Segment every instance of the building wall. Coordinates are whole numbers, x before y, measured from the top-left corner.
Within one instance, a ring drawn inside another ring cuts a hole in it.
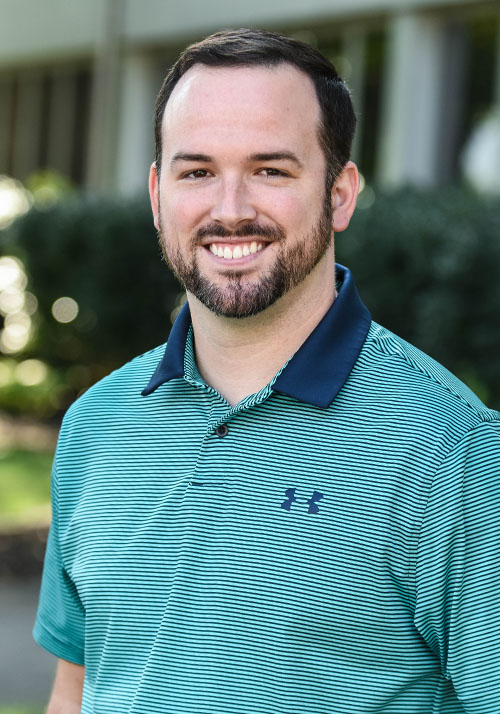
[[[172,43],[222,27],[269,24],[279,27],[284,23],[304,26],[322,20],[345,21],[381,14],[388,15],[412,11],[443,9],[447,11],[476,6],[480,8],[489,4],[478,0],[334,0],[267,0],[254,0],[250,3],[245,0],[192,0],[187,4],[171,0],[69,0],[0,0],[0,16],[4,19],[0,26],[0,66],[9,63],[24,63],[36,59],[63,58],[91,53],[105,22],[105,17],[110,5],[117,6],[122,17],[122,36],[130,43]]]

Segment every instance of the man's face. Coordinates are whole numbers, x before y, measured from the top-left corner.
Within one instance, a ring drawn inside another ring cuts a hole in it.
[[[150,185],[155,223],[164,255],[185,288],[215,313],[229,317],[244,317],[261,312],[313,272],[331,245],[332,229],[331,197],[325,194],[325,159],[318,140],[320,112],[313,84],[307,76],[290,65],[285,64],[272,68],[249,67],[223,68],[192,67],[179,81],[167,104],[163,121],[162,167],[159,182],[153,167]]]

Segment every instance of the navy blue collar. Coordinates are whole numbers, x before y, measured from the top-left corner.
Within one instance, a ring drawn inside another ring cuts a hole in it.
[[[339,392],[350,373],[360,353],[371,323],[370,314],[358,295],[352,275],[348,269],[336,264],[336,277],[339,293],[332,306],[317,326],[293,356],[272,385],[274,391],[321,408],[327,408]],[[184,356],[187,336],[191,323],[189,307],[186,303],[180,312],[172,328],[163,357],[146,387],[142,392],[143,397],[149,395],[165,382],[184,376]]]

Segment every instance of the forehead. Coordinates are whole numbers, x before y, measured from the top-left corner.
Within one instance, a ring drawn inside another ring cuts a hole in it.
[[[194,140],[198,132],[205,132],[209,129],[211,138],[224,137],[228,141],[235,137],[266,140],[274,135],[276,141],[282,137],[291,141],[317,142],[317,130],[320,119],[320,110],[313,82],[306,74],[289,64],[284,63],[271,67],[210,67],[195,65],[183,75],[171,94],[164,113],[162,130],[164,150],[178,150],[177,141]]]

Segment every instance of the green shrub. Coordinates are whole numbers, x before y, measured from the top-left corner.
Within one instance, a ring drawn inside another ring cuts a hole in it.
[[[149,206],[145,199],[128,200],[76,197],[47,207],[34,207],[4,232],[1,252],[17,255],[23,262],[29,279],[28,288],[38,299],[38,310],[34,316],[35,335],[22,357],[35,356],[57,369],[68,387],[61,398],[56,398],[62,410],[82,390],[127,360],[165,341],[171,326],[170,316],[182,289],[162,261]],[[80,307],[76,319],[68,323],[59,323],[52,315],[52,304],[60,297],[72,297]],[[29,396],[33,388],[17,389],[22,402],[30,412]],[[10,388],[6,404],[0,404],[10,410],[12,390]]]
[[[10,242],[27,267],[30,288],[39,301],[37,342],[32,346],[37,355],[53,364],[81,363],[89,365],[95,362],[107,368],[165,340],[170,328],[169,315],[180,289],[176,281],[162,263],[149,207],[145,200],[77,199],[53,205],[46,210],[34,208],[14,224],[9,232]],[[79,304],[80,310],[76,320],[67,324],[60,324],[51,316],[51,306],[60,296],[70,296]]]

